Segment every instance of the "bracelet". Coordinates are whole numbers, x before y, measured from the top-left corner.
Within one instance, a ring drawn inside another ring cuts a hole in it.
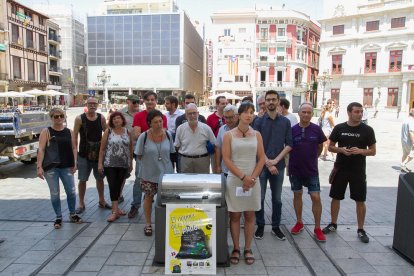
[[[247,175],[243,175],[240,179],[242,182],[246,176]]]

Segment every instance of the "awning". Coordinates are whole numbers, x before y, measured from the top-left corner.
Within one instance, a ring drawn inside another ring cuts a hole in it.
[[[6,45],[4,44],[0,44],[0,52],[6,52]]]

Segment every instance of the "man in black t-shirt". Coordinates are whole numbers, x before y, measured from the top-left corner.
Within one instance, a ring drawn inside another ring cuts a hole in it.
[[[358,228],[357,233],[360,240],[365,243],[369,243],[369,238],[364,230],[364,223],[366,211],[365,203],[367,190],[366,175],[366,156],[374,156],[376,153],[376,142],[374,130],[368,125],[361,123],[363,111],[362,105],[356,102],[352,102],[347,106],[348,121],[335,126],[329,138],[329,151],[337,153],[337,158],[328,181],[331,183],[330,196],[332,198],[331,207],[331,223],[322,230],[325,234],[336,231],[337,226],[337,222],[340,206],[340,200],[344,199],[344,196],[348,183],[350,187],[350,196],[356,203]]]

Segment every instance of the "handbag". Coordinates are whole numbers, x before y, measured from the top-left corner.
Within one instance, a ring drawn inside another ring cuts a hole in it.
[[[44,171],[47,171],[56,167],[60,164],[59,150],[57,141],[55,136],[51,137],[50,135],[49,128],[47,128],[47,142],[44,154],[43,162],[42,163],[42,167]]]
[[[206,148],[209,155],[211,155],[215,153],[215,148],[214,144],[212,144],[208,139],[206,143]]]

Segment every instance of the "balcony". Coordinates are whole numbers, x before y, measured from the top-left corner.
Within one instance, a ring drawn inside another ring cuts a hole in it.
[[[51,42],[60,43],[61,41],[61,36],[59,35],[54,34],[50,33],[49,32],[48,38],[49,42]]]
[[[51,65],[49,67],[49,71],[58,73],[62,73],[61,68],[57,66]]]
[[[303,92],[307,90],[308,88],[308,84],[303,82],[293,81],[288,81],[290,82],[284,81],[260,81],[255,83],[256,90],[261,91],[269,90],[272,89],[286,91],[299,92]]]
[[[55,59],[59,59],[61,58],[61,54],[62,52],[63,51],[59,50],[60,51],[51,49],[49,51],[49,56],[52,57],[57,58]]]

